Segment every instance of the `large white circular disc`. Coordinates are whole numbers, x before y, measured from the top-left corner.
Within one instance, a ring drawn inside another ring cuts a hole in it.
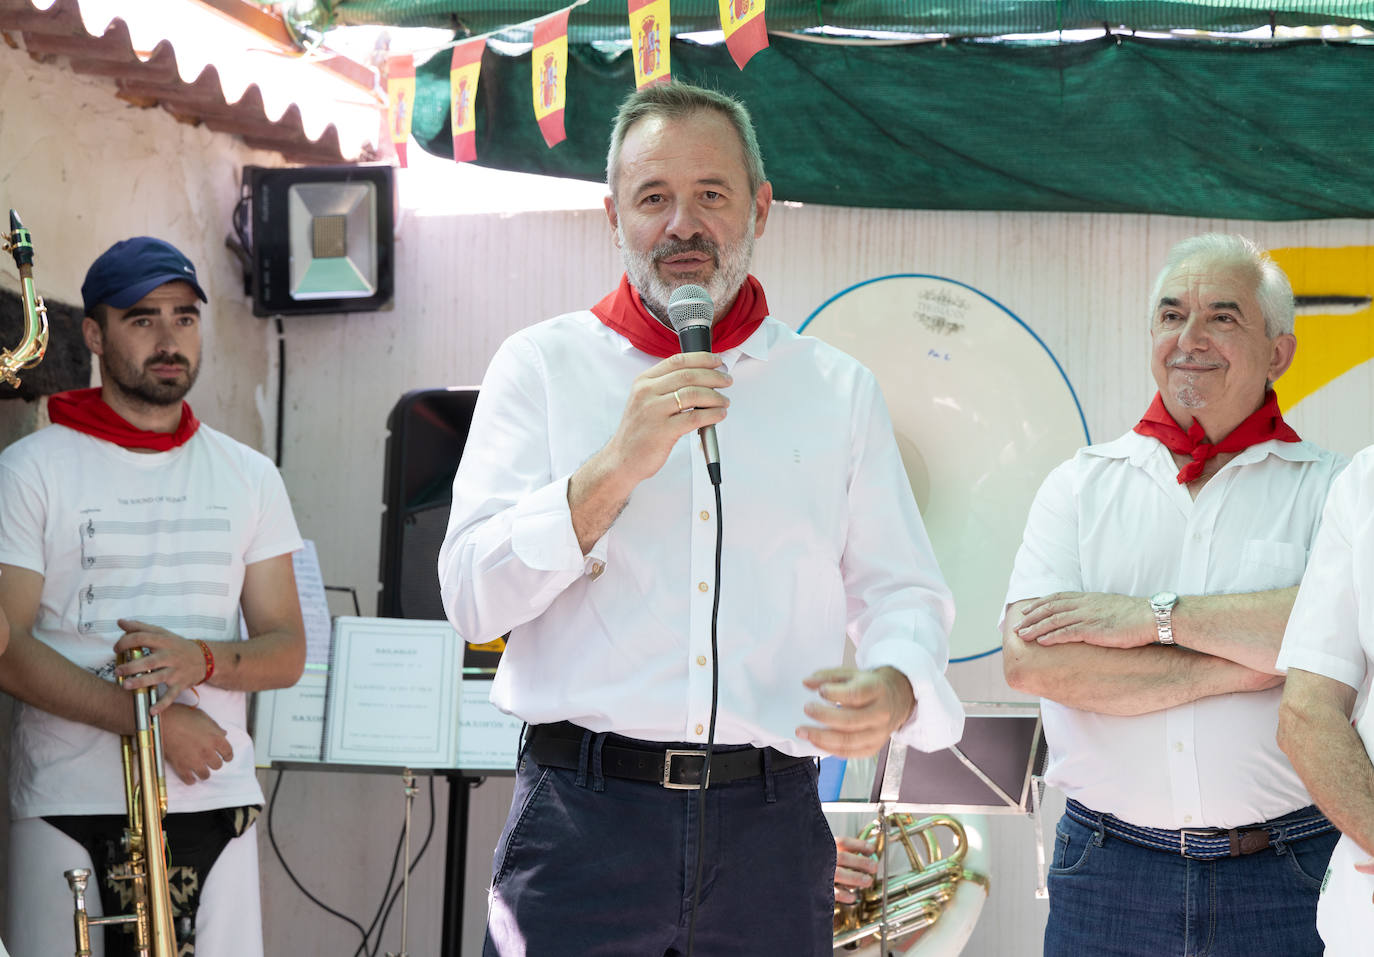
[[[951,639],[951,660],[968,660],[1001,648],[997,624],[1030,504],[1045,475],[1088,441],[1086,424],[1073,389],[1052,354],[1027,325],[996,301],[964,283],[928,275],[891,275],[856,284],[822,304],[799,330],[834,345],[862,362],[875,373],[890,411],[902,458],[939,563],[956,599],[957,615]]]

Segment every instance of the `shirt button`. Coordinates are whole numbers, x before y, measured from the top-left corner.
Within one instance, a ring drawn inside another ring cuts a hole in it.
[[[703,521],[707,521],[710,517],[710,513],[706,510],[702,510],[699,514],[699,518]]]
[[[707,662],[706,656],[700,655],[696,659],[696,663],[700,666],[705,666]]]
[[[1175,742],[1173,747],[1176,752],[1181,752],[1184,750],[1184,746],[1182,742]]]
[[[707,592],[709,589],[709,585],[703,581],[698,583],[698,588],[700,592]]]
[[[1200,543],[1203,539],[1203,535],[1200,533],[1193,533],[1192,539],[1194,543]]]
[[[704,730],[703,726],[700,724],[696,724],[694,731],[697,736],[703,734]]]
[[[598,579],[604,571],[605,567],[604,563],[598,560],[593,562],[591,566],[590,577],[593,580]]]
[[[1183,819],[1184,823],[1192,823],[1193,819],[1191,815],[1185,815]]]

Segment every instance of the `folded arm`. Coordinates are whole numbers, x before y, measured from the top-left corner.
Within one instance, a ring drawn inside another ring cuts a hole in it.
[[[44,576],[34,570],[0,564],[0,608],[11,623],[11,642],[0,668],[0,689],[29,705],[66,719],[120,735],[134,734],[135,728],[133,701],[127,689],[85,670],[31,635],[42,592]],[[167,693],[159,702],[165,758],[185,784],[207,778],[234,755],[223,728],[200,709],[173,702],[173,695]],[[170,636],[193,647],[203,675],[204,661],[197,644]],[[249,589],[245,578],[245,597]]]
[[[134,730],[132,700],[118,686],[83,669],[33,637],[31,631],[39,605],[44,579],[43,575],[30,569],[5,564],[0,566],[0,606],[10,623],[10,643],[0,668],[0,689],[25,703],[65,718],[118,734],[131,734]]]
[[[1296,587],[1237,594],[1181,596],[1172,613],[1174,639],[1179,646],[1207,655],[1222,658],[1256,671],[1278,675],[1274,665],[1297,591]],[[1154,644],[1159,636],[1155,619],[1147,598],[1088,592],[1061,592],[1023,603],[1023,615],[1016,632],[1020,638],[1046,646],[1079,642],[1106,648],[1138,648]]]
[[[1337,680],[1296,668],[1289,669],[1279,714],[1278,744],[1291,761],[1317,805],[1341,831],[1357,843],[1365,852],[1374,855],[1374,765],[1350,722],[1357,690]]]
[[[1247,667],[1225,658],[1180,647],[1168,647],[1144,643],[1127,647],[1097,645],[1081,638],[1056,643],[1035,640],[1039,626],[1033,623],[1025,633],[1027,610],[1044,609],[1047,599],[1027,599],[1008,605],[1003,624],[1004,673],[1009,686],[1081,710],[1114,715],[1136,715],[1165,709],[1217,694],[1258,691],[1278,685],[1283,677]],[[1125,599],[1134,602],[1149,606],[1143,599]],[[1153,642],[1154,619],[1151,614],[1150,627]],[[1102,602],[1101,608],[1119,603]]]
[[[154,710],[164,712],[182,691],[204,681],[212,686],[235,691],[256,691],[291,686],[299,679],[305,664],[306,641],[290,552],[246,565],[240,604],[249,640],[205,641],[213,661],[213,672],[200,643],[130,617],[118,620],[125,633],[115,645],[116,652],[145,647],[149,653],[116,669],[128,690],[163,684],[166,688]]]

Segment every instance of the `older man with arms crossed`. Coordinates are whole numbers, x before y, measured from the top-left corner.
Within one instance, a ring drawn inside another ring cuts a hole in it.
[[[1173,249],[1151,295],[1151,369],[1160,392],[1138,426],[1119,439],[1083,449],[1049,475],[1035,499],[1011,579],[1003,623],[1004,666],[1009,685],[1041,696],[1051,759],[1046,778],[1070,798],[1053,849],[1047,955],[1320,955],[1314,923],[1317,889],[1336,836],[1274,741],[1281,688],[1274,661],[1328,488],[1343,462],[1302,440],[1283,422],[1272,387],[1296,352],[1291,287],[1280,269],[1247,239],[1212,234],[1183,241]]]
[[[1317,923],[1328,957],[1356,957],[1369,954],[1374,942],[1374,724],[1374,710],[1367,705],[1371,677],[1374,673],[1374,599],[1368,590],[1374,581],[1374,446],[1361,451],[1330,489],[1322,524],[1293,611],[1277,663],[1287,674],[1279,721],[1279,742],[1318,804],[1341,831],[1319,899]],[[1350,721],[1361,693],[1364,699],[1354,727]]]
[[[627,270],[619,288],[591,310],[571,313],[519,332],[501,347],[488,370],[458,475],[439,571],[448,615],[463,638],[481,640],[512,632],[492,691],[495,703],[531,723],[510,815],[496,853],[485,954],[670,954],[829,955],[835,848],[817,802],[815,754],[871,754],[894,732],[919,747],[942,747],[959,737],[963,715],[943,675],[952,605],[925,537],[874,377],[852,359],[770,317],[761,284],[748,274],[754,239],[763,234],[772,200],[750,119],[739,102],[708,91],[673,83],[632,93],[619,111],[609,150],[607,214]],[[686,283],[704,286],[715,305],[711,352],[682,354],[665,316],[671,294]],[[719,425],[722,521],[694,431]],[[713,705],[713,614],[718,526],[722,527],[718,621],[719,702]],[[697,791],[713,715],[718,715],[707,790]],[[856,643],[857,668],[840,668],[844,633]]]

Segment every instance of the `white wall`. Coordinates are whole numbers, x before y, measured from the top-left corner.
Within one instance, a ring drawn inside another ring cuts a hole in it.
[[[286,319],[285,478],[303,534],[317,542],[326,582],[358,589],[364,615],[375,609],[386,415],[400,395],[414,388],[477,383],[497,344],[516,328],[598,300],[618,278],[619,265],[601,212],[427,217],[411,209],[400,223],[395,308],[378,314]],[[968,283],[1009,307],[1044,340],[1074,384],[1094,438],[1112,437],[1134,423],[1150,398],[1143,306],[1155,268],[1172,241],[1209,228],[1242,231],[1270,246],[1372,244],[1369,223],[1252,224],[1137,216],[918,212],[779,206],[758,248],[756,266],[776,315],[798,325],[822,300],[855,282],[893,272],[933,273]],[[36,236],[39,286],[48,295],[75,302],[86,264],[114,239],[153,231],[181,245],[197,262],[213,304],[206,324],[206,370],[191,397],[200,417],[252,445],[270,450],[274,443],[275,336],[249,312],[223,242],[243,163],[275,164],[275,156],[246,150],[234,140],[180,124],[160,110],[139,111],[115,99],[107,88],[0,46],[0,203],[17,203]],[[284,777],[276,819],[280,850],[305,886],[366,925],[382,890],[400,826],[400,784],[390,777],[290,771]],[[1045,905],[1032,901],[1032,841],[1025,821],[1001,819],[991,825],[992,897],[967,953],[1003,957],[1038,954]],[[309,957],[352,953],[358,933],[309,904],[289,882],[263,837],[264,906],[269,953]],[[491,781],[474,794],[466,939],[477,940],[488,857],[509,800],[509,781]],[[438,952],[443,822],[412,887],[409,953]],[[952,667],[952,680],[965,699],[1009,698],[996,657]],[[1295,410],[1294,423],[1319,441],[1332,434],[1337,410],[1319,396]],[[1348,452],[1373,433],[1369,401],[1344,408],[1338,445]],[[36,409],[0,402],[0,439],[25,433],[38,421]],[[416,810],[416,847],[428,820],[424,786]],[[996,620],[997,608],[960,608],[960,615]],[[399,948],[396,914],[383,949]]]

